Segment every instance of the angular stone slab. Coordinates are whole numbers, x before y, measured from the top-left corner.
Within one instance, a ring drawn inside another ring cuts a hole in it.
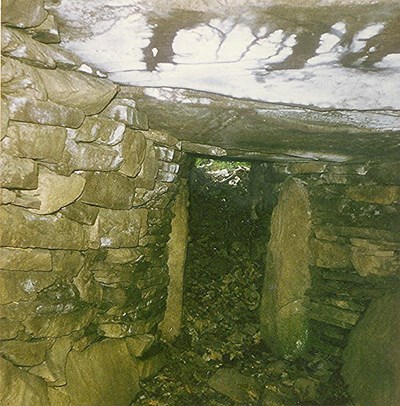
[[[69,174],[76,170],[97,171],[110,171],[117,170],[120,166],[122,162],[122,158],[118,152],[110,147],[91,143],[77,143],[71,139],[67,138],[66,145],[62,160],[58,168],[60,170],[65,174]]]
[[[86,182],[84,177],[76,174],[71,174],[69,177],[58,175],[46,168],[39,166],[38,186],[36,190],[22,192],[24,195],[36,198],[40,201],[40,209],[30,209],[30,211],[36,214],[50,214],[55,212],[73,202],[80,196],[84,188]]]
[[[77,69],[82,63],[81,59],[75,54],[67,50],[60,45],[56,44],[48,44],[47,46],[48,50],[52,57],[55,61],[58,67],[65,69]]]
[[[388,294],[373,300],[362,319],[351,332],[348,343],[343,355],[342,375],[347,386],[350,395],[355,404],[372,406],[391,405],[398,405],[400,401],[400,389],[399,385],[400,367],[400,355],[399,348],[400,326],[399,314],[400,298],[400,290]]]
[[[8,56],[19,59],[35,66],[53,69],[57,66],[55,62],[49,53],[47,47],[39,42],[34,40],[29,35],[22,31],[6,27],[2,27],[1,41],[2,47],[2,53]]]
[[[62,387],[48,387],[48,396],[50,400],[50,404],[53,405],[71,405],[71,400],[67,394],[65,393],[65,389]]]
[[[400,201],[400,186],[369,185],[359,185],[357,186],[351,186],[346,189],[346,195],[353,200],[363,202],[380,204],[385,205],[390,205],[396,202]]]
[[[0,172],[1,176],[0,181],[0,186],[3,187],[13,189],[35,189],[38,184],[38,171],[36,162],[28,159],[15,158],[5,153],[0,153]]]
[[[83,253],[78,251],[60,250],[51,250],[53,266],[53,272],[63,279],[67,280],[75,277],[84,265],[85,257]]]
[[[137,110],[135,106],[136,104],[133,100],[125,99],[114,99],[110,104],[102,113],[105,116],[117,121],[119,121],[134,129],[143,130],[148,130],[149,128],[148,119],[146,113]]]
[[[62,208],[60,212],[66,217],[79,223],[87,225],[94,225],[98,215],[99,209],[97,208],[81,202],[76,202],[71,204],[66,207]]]
[[[79,201],[97,206],[119,210],[132,208],[135,194],[135,183],[129,178],[120,174],[111,172],[94,172],[87,175],[86,180],[86,186]]]
[[[96,343],[81,352],[71,351],[68,357],[66,369],[67,377],[67,384],[66,389],[74,405],[88,405],[107,406],[111,405],[126,406],[131,404],[135,396],[139,391],[139,376],[137,367],[125,344],[124,340],[114,339],[108,339]]]
[[[152,141],[147,141],[147,143],[145,155],[140,172],[135,178],[137,187],[150,190],[150,189],[154,189],[155,185],[155,180],[157,176],[158,168],[158,161],[156,160],[156,156],[154,146]]]
[[[103,117],[87,117],[81,127],[74,132],[74,140],[77,142],[90,142],[97,141],[97,143],[112,146],[121,142],[124,137],[125,125]]]
[[[0,248],[0,269],[4,270],[25,271],[52,271],[52,260],[50,251],[39,249],[30,249],[8,248]]]
[[[155,340],[154,336],[150,334],[142,334],[144,335],[139,335],[131,337],[127,337],[125,340],[128,349],[130,353],[133,357],[141,357],[153,344]]]
[[[46,384],[43,380],[24,371],[16,367],[11,363],[3,358],[0,357],[0,386],[2,389],[0,393],[0,403],[3,405],[20,405],[43,406],[50,406]]]
[[[121,154],[124,160],[119,171],[121,173],[126,175],[130,177],[135,177],[139,172],[141,168],[141,165],[144,159],[146,148],[146,140],[143,134],[139,131],[134,131],[130,129],[126,129],[124,136],[124,139],[120,145],[121,150]]]
[[[65,370],[67,355],[71,351],[73,342],[70,336],[66,336],[62,337],[58,337],[54,342],[50,349],[47,351],[44,362],[40,365],[35,366],[29,370],[29,372],[43,378],[48,383],[55,386],[60,386],[66,384]]]
[[[54,43],[59,43],[61,40],[57,22],[56,21],[54,15],[49,14],[45,20],[38,26],[33,28],[34,29],[28,30],[33,34],[32,38],[43,43],[49,44]]]
[[[4,271],[0,271],[0,304],[5,304],[22,300],[34,300],[36,294],[47,287],[52,285],[55,281],[55,276],[47,272],[24,272]]]
[[[44,0],[3,0],[1,6],[2,22],[20,28],[24,28],[38,26],[45,20],[47,13],[44,7]]]
[[[4,151],[10,151],[15,156],[23,158],[29,158],[51,163],[56,163],[62,159],[67,134],[66,129],[59,127],[13,122],[9,125],[7,132],[7,139],[4,143]]]
[[[106,262],[112,264],[123,264],[128,263],[135,262],[140,258],[143,256],[137,249],[125,248],[120,248],[118,249],[107,249],[107,255],[105,261]]]
[[[352,247],[351,257],[352,263],[355,269],[360,275],[365,276],[371,275],[388,276],[392,275],[393,276],[400,275],[400,255],[395,253],[395,251],[386,250],[370,252],[360,248]]]
[[[15,191],[10,190],[3,188],[1,188],[0,191],[0,204],[5,204],[14,203],[17,198],[16,193]]]
[[[44,340],[29,342],[23,341],[13,340],[11,341],[6,341],[0,342],[0,354],[10,361],[14,364],[20,366],[33,366],[42,363],[45,359],[47,349],[51,346],[52,342],[51,340]]]
[[[6,318],[0,318],[0,340],[9,340],[17,337],[19,331],[23,329],[22,325],[19,321],[15,320],[11,320]]]
[[[2,85],[2,94],[7,96],[18,97],[31,97],[43,101],[47,100],[47,92],[43,82],[35,67],[23,63],[13,58],[2,57],[2,61],[3,63],[1,71]]]
[[[27,332],[36,338],[65,336],[75,331],[83,328],[90,324],[95,316],[96,310],[92,308],[83,308],[73,312],[38,316],[37,316],[24,321],[23,322]]]
[[[314,239],[310,242],[312,242],[312,248],[313,254],[315,261],[315,265],[319,267],[328,268],[342,268],[351,267],[351,247],[348,245],[339,244],[334,242],[321,241]]]
[[[232,368],[221,368],[209,379],[209,386],[216,391],[228,397],[236,403],[243,404],[253,404],[258,399],[259,389],[255,379],[244,375],[238,371]]]
[[[145,226],[146,228],[147,211],[143,209],[117,210],[101,209],[99,215],[99,239],[102,247],[119,248],[126,248],[135,247],[138,245],[140,233]]]
[[[8,107],[10,119],[29,123],[50,125],[76,128],[81,125],[85,117],[81,110],[64,106],[48,101],[44,101],[36,100],[25,97],[9,97],[9,103]]]
[[[78,223],[61,217],[48,215],[44,216],[34,214],[25,209],[13,206],[0,206],[0,224],[2,224],[0,231],[0,243],[2,246],[27,248],[31,247],[36,248],[63,249],[84,250],[88,248],[89,243],[88,230]]]
[[[89,303],[97,303],[101,302],[103,294],[102,287],[94,278],[92,272],[88,268],[84,267],[73,280],[74,285],[75,285],[79,292],[80,298],[83,301]]]
[[[118,86],[109,81],[78,72],[57,70],[39,70],[39,73],[46,87],[49,99],[54,102],[60,104],[79,109],[87,115],[96,114],[103,110],[116,94],[118,90]]]
[[[279,356],[298,356],[307,348],[308,329],[306,313],[306,291],[310,286],[311,280],[309,268],[310,257],[309,238],[311,230],[311,214],[308,193],[303,183],[293,178],[289,178],[283,183],[278,202],[273,212],[271,223],[271,237],[268,246],[268,256],[260,309],[260,324],[262,337],[273,353]]]

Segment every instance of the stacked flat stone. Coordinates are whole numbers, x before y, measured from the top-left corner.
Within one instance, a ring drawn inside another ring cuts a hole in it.
[[[324,162],[304,162],[285,164],[260,164],[253,166],[252,171],[255,216],[267,224],[272,216],[271,229],[266,230],[265,235],[272,233],[268,248],[265,280],[261,313],[261,326],[265,341],[272,343],[271,347],[279,356],[296,356],[307,350],[319,351],[336,360],[339,367],[343,365],[344,377],[355,402],[359,404],[386,404],[396,404],[398,399],[397,377],[400,372],[400,359],[398,355],[386,357],[383,363],[373,354],[361,348],[363,343],[370,349],[374,348],[380,354],[379,348],[386,348],[391,351],[397,346],[393,338],[398,336],[400,320],[394,308],[389,314],[373,312],[374,328],[370,321],[362,321],[365,310],[379,308],[385,297],[398,299],[400,288],[400,176],[400,164],[396,161],[370,161],[360,164],[336,164]],[[288,182],[300,185],[307,196],[310,218],[302,221],[296,213],[303,200],[292,201],[292,205],[280,217],[278,208],[288,202],[295,191],[293,186],[287,196]],[[298,247],[305,242],[301,240],[303,230],[311,226],[307,245],[299,255]],[[285,237],[285,232],[293,230],[292,239]],[[260,240],[254,244],[266,245],[267,241]],[[378,376],[385,376],[384,386]],[[280,252],[285,257],[284,261],[280,259]],[[366,324],[371,330],[366,333]],[[393,371],[387,375],[386,369]],[[385,320],[397,320],[390,323]],[[304,275],[304,265],[307,269]]]
[[[138,360],[154,341],[154,329],[164,316],[168,280],[167,257],[164,248],[168,240],[171,219],[170,206],[176,192],[176,184],[181,161],[180,144],[172,136],[150,132],[147,116],[132,99],[118,98],[119,87],[79,61],[76,56],[62,49],[56,18],[45,10],[42,0],[22,1],[4,0],[2,4],[2,106],[0,165],[1,170],[0,241],[0,372],[1,387],[0,404],[57,405],[84,404],[91,405],[130,404],[138,390],[139,378],[147,377],[159,367],[159,362]]]

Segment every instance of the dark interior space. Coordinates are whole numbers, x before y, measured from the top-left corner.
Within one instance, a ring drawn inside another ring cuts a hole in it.
[[[166,344],[169,356],[165,367],[158,376],[143,384],[143,391],[135,405],[288,405],[334,405],[343,406],[349,404],[344,385],[338,373],[340,366],[337,359],[313,349],[299,358],[289,357],[282,359],[274,355],[262,340],[260,332],[260,307],[270,223],[266,205],[256,213],[255,202],[260,196],[251,184],[251,166],[249,162],[226,161],[197,158],[189,172],[189,240],[184,279],[182,328],[179,337],[172,343]],[[269,196],[270,205],[276,204],[276,198]]]

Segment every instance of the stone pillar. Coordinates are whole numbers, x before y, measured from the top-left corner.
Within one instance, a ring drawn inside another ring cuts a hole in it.
[[[168,265],[170,281],[168,291],[167,305],[164,319],[160,325],[161,336],[168,341],[173,341],[179,334],[181,325],[183,302],[183,283],[188,237],[188,198],[189,194],[186,180],[182,180],[180,190],[176,197],[172,210],[173,216],[171,226],[171,231],[169,240],[167,244],[168,258]]]
[[[271,223],[271,237],[268,245],[265,277],[260,312],[260,323],[262,338],[274,353],[278,356],[299,356],[305,349],[307,344],[308,332],[305,303],[306,299],[305,294],[310,285],[310,277],[309,266],[310,256],[309,241],[311,226],[311,215],[308,194],[303,182],[289,177],[282,185],[278,203],[273,212]]]

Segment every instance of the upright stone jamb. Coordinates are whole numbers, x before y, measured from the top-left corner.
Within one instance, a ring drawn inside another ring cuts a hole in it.
[[[307,347],[308,333],[305,304],[306,300],[305,292],[310,286],[309,262],[310,258],[309,240],[311,227],[311,215],[308,194],[304,184],[299,180],[289,177],[282,185],[278,203],[273,212],[271,224],[271,236],[268,246],[265,276],[260,309],[260,325],[262,338],[274,353],[278,356],[291,356],[295,357],[301,354]]]
[[[160,325],[160,330],[163,337],[168,341],[172,341],[179,335],[181,326],[183,302],[183,283],[188,237],[188,197],[189,193],[186,180],[182,180],[180,192],[177,195],[172,210],[173,216],[172,220],[170,238],[167,244],[168,256],[168,263],[170,282],[168,288],[168,292],[167,305],[164,319]]]

